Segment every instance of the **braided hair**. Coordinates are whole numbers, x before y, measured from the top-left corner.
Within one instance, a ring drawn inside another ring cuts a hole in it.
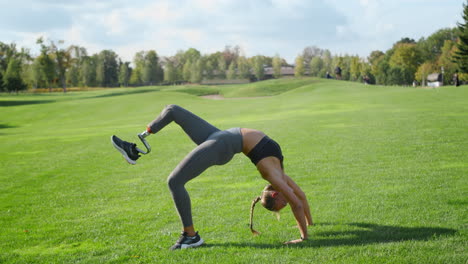
[[[259,196],[252,201],[252,203],[250,211],[250,229],[253,235],[257,235],[261,234],[257,231],[253,229],[253,216],[254,208],[257,202],[261,200],[261,197]]]
[[[272,191],[275,191],[272,186],[271,184],[265,187],[263,191],[261,196],[256,197],[252,202],[250,210],[250,229],[253,235],[257,235],[261,234],[257,231],[253,229],[253,217],[255,205],[261,200],[262,206],[271,211],[278,213],[274,208],[275,203],[275,199],[274,198],[271,194]]]

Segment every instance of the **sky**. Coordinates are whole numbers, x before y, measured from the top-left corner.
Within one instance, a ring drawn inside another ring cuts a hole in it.
[[[41,36],[56,43],[60,40],[64,40],[63,46],[78,45],[86,48],[90,55],[105,49],[113,50],[125,61],[132,61],[136,52],[154,50],[161,56],[171,56],[182,50],[194,48],[205,54],[221,51],[227,46],[240,46],[243,55],[249,57],[257,55],[274,56],[278,54],[292,64],[297,55],[301,54],[305,47],[312,46],[330,50],[333,55],[358,55],[365,58],[374,50],[387,51],[397,41],[406,36],[416,40],[429,36],[440,29],[455,27],[457,22],[462,22],[463,5],[467,0],[151,0],[0,0],[0,43],[16,43],[17,47],[29,48],[34,56],[38,53],[37,39]]]

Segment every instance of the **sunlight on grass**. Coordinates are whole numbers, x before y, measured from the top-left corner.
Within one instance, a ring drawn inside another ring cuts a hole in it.
[[[462,263],[466,261],[467,220],[468,116],[468,87],[444,87],[433,91],[403,87],[366,86],[355,83],[304,78],[273,80],[243,85],[217,86],[175,86],[111,89],[63,94],[40,94],[0,95],[0,163],[0,263],[184,263],[195,260],[202,263]],[[110,144],[110,136],[114,134],[138,143],[137,135],[168,104],[180,104],[222,129],[233,127],[249,127],[262,130],[281,144],[285,157],[285,170],[307,194],[316,225],[309,228],[310,240],[302,244],[286,246],[281,243],[300,236],[289,208],[282,210],[280,222],[268,211],[258,206],[255,212],[255,227],[263,234],[253,238],[248,226],[251,201],[259,195],[266,183],[248,159],[239,153],[228,165],[210,168],[186,186],[191,196],[195,226],[207,243],[199,249],[176,252],[167,250],[179,236],[180,225],[166,182],[167,176],[194,145],[175,123],[148,139],[153,149],[152,153],[139,159],[136,166],[129,166]],[[208,100],[197,96],[212,93],[224,94],[226,100]]]

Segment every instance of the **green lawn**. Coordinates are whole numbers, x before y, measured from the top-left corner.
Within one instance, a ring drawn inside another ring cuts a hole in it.
[[[236,86],[201,86],[153,87],[35,95],[0,95],[0,263],[381,263],[467,263],[468,253],[468,86],[427,89],[396,87],[367,86],[356,83],[314,79],[283,79]],[[245,127],[260,129],[280,143],[284,151],[286,172],[301,186],[308,196],[316,226],[309,228],[310,240],[304,243],[286,246],[282,242],[300,237],[290,208],[283,209],[280,222],[267,210],[257,207],[254,226],[263,234],[253,238],[248,227],[250,203],[266,184],[249,160],[240,153],[229,164],[211,168],[186,186],[191,194],[195,226],[207,244],[196,249],[173,252],[168,250],[178,237],[181,227],[165,181],[169,173],[194,145],[175,123],[149,138],[153,153],[141,158],[136,166],[128,165],[109,143],[112,134],[137,142],[137,136],[166,104],[178,104],[193,111],[220,128]],[[196,95],[221,93],[227,100],[208,100]]]

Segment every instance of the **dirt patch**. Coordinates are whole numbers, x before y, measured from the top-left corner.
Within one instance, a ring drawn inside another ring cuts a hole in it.
[[[212,95],[199,96],[206,99],[217,100],[223,100],[225,99],[222,95],[216,94],[214,94]]]
[[[229,100],[246,99],[252,99],[267,98],[272,96],[267,96],[249,97],[240,97],[226,98],[223,96],[219,94],[215,94],[211,95],[199,96],[202,98],[214,100]]]

